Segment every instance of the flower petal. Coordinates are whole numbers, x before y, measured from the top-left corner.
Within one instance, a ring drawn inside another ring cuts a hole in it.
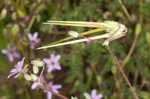
[[[39,84],[35,82],[35,83],[32,84],[31,88],[32,90],[36,89],[39,85]]]
[[[96,89],[92,90],[91,96],[92,98],[96,97],[96,90],[94,90]]]
[[[59,85],[53,85],[53,89],[55,89],[56,90],[61,88],[63,86]]]
[[[52,70],[55,69],[51,66],[49,66],[47,72],[52,72]]]
[[[54,66],[56,70],[61,70],[61,66],[59,64],[55,64]]]
[[[93,41],[88,39],[86,42],[88,44],[89,44]]]
[[[22,59],[22,60],[18,62],[16,68],[18,71],[18,72],[21,71],[24,61],[25,57],[23,58]]]
[[[10,72],[12,73],[17,72],[17,69],[15,67],[13,70],[12,68]]]
[[[49,82],[48,85],[49,88],[51,88],[53,84],[52,82]]]
[[[8,54],[8,50],[3,49],[1,52],[4,54]]]
[[[58,62],[59,61],[61,56],[59,55],[58,54],[55,58],[55,61]]]
[[[50,60],[53,61],[55,60],[55,58],[54,54],[50,54]]]
[[[29,33],[28,36],[28,38],[30,41],[34,39],[33,38],[31,33]]]
[[[12,62],[13,62],[14,58],[12,54],[10,54],[12,53],[8,54],[9,61]]]
[[[50,62],[50,59],[46,58],[44,58],[43,61],[47,64],[51,63]]]
[[[98,94],[96,97],[96,99],[101,99],[103,97],[102,94]]]
[[[14,53],[14,57],[19,58],[20,58],[20,54],[16,52]]]
[[[47,92],[47,99],[52,99],[52,93],[51,92]]]
[[[36,40],[38,35],[38,32],[35,32],[33,36],[33,39]]]
[[[12,72],[14,73],[10,73],[8,76],[9,79],[10,77],[16,74],[16,72]]]

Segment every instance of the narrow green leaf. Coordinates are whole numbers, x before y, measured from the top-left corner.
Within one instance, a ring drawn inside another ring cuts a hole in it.
[[[43,24],[50,24],[57,25],[70,26],[74,26],[87,27],[98,27],[96,28],[101,27],[102,28],[103,27],[102,23],[98,22],[90,22],[76,21],[49,21]]]
[[[60,46],[68,45],[78,43],[85,42],[89,40],[89,39],[92,40],[100,39],[105,38],[107,38],[111,35],[107,34],[103,34],[105,35],[101,35],[90,37],[88,38],[90,39],[87,38],[75,40],[70,41],[62,43],[60,43],[48,46],[45,46],[37,48],[38,49],[43,49],[55,47]]]
[[[39,49],[43,49],[50,48],[45,46],[50,46],[58,44],[56,43],[61,43],[61,42],[69,40],[74,38],[75,37],[70,37],[72,36],[66,38],[56,41],[57,42],[52,42],[52,43],[42,47],[38,48]],[[94,33],[104,31],[104,28],[99,28],[97,29],[91,30],[81,33],[80,32],[80,36],[83,36]]]

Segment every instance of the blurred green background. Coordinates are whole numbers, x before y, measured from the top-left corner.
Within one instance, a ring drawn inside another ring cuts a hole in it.
[[[39,32],[40,46],[47,44],[53,41],[56,41],[67,36],[67,31],[74,30],[79,32],[90,30],[89,28],[73,27],[69,27],[46,25],[41,23],[51,20],[87,21],[102,22],[105,20],[112,20],[120,22],[126,25],[128,29],[128,33],[126,37],[120,39],[112,42],[110,45],[113,52],[118,58],[129,80],[135,89],[141,99],[150,99],[150,31],[150,0],[0,0],[0,50],[7,48],[9,43],[16,44],[18,49],[22,55],[27,54],[25,55],[30,56],[30,51],[28,47],[26,47],[27,43],[26,37],[28,33]],[[111,56],[105,48],[101,45],[94,43],[87,45],[83,43],[67,46],[54,48],[42,51],[43,50],[33,50],[34,58],[41,58],[48,57],[48,53],[54,52],[61,55],[61,65],[63,69],[60,71],[56,71],[51,78],[52,81],[63,86],[59,92],[67,97],[76,96],[80,99],[84,99],[83,94],[85,91],[90,93],[92,89],[96,89],[98,94],[99,93],[103,94],[103,99],[134,99],[134,98],[129,88],[124,80],[122,76],[117,69]],[[31,90],[30,85],[32,85],[21,78],[17,79],[7,79],[7,74],[8,76],[10,70],[16,62],[10,63],[8,60],[7,56],[0,53],[0,99],[45,99],[46,97],[44,93],[40,90]],[[53,99],[60,99],[57,97],[53,97]]]

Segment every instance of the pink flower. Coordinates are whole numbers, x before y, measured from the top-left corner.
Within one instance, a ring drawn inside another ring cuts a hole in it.
[[[59,61],[61,56],[60,55],[54,56],[56,55],[52,54],[51,53],[50,58],[44,58],[43,61],[47,64],[48,68],[47,72],[48,70],[48,72],[52,72],[52,70],[56,69],[57,70],[61,70],[61,65],[60,67]]]
[[[36,81],[35,80],[31,87],[32,90],[36,89],[37,87],[44,86],[44,79],[45,78],[41,77]]]
[[[89,39],[88,39],[86,42],[86,44],[89,44],[93,41]]]
[[[50,81],[47,86],[47,89],[49,89],[56,93],[58,93],[58,89],[59,89],[63,86],[59,85],[53,85],[52,81],[51,83]],[[46,90],[43,91],[47,94],[47,99],[52,99],[52,93],[50,91]]]
[[[15,66],[15,68],[11,69],[10,74],[8,75],[8,79],[9,78],[14,75],[22,71],[23,63],[24,65],[24,59],[26,58],[22,58],[22,60],[18,62]]]
[[[14,60],[14,58],[20,58],[20,54],[17,52],[16,51],[16,46],[14,47],[7,49],[9,50],[4,49],[1,51],[2,53],[8,56],[10,62],[13,62]]]
[[[39,32],[35,32],[33,35],[30,33],[28,34],[29,44],[31,49],[34,49],[35,47],[39,42],[38,37],[37,39],[38,33]]]
[[[102,94],[96,94],[96,90],[94,90],[96,89],[92,90],[91,94],[85,93],[84,92],[84,96],[89,97],[91,98],[89,99],[102,99]]]

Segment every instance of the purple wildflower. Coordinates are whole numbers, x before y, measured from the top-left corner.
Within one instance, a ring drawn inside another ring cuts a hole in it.
[[[86,42],[86,44],[89,44],[93,41],[89,39],[88,39]]]
[[[48,70],[48,72],[52,72],[52,70],[56,69],[57,70],[61,70],[61,65],[60,67],[59,61],[61,56],[60,55],[54,56],[56,55],[52,54],[51,53],[50,58],[44,58],[43,61],[47,64],[48,68],[47,72]]]
[[[2,53],[8,56],[10,62],[13,62],[14,60],[14,58],[20,58],[20,54],[17,52],[16,51],[16,47],[16,46],[9,49],[8,50],[4,49],[1,51]]]
[[[37,87],[44,86],[44,79],[45,78],[41,77],[36,81],[35,80],[31,87],[32,90],[36,89]]]
[[[102,94],[96,94],[96,90],[94,90],[96,89],[92,90],[91,95],[87,93],[84,93],[84,96],[89,97],[91,98],[89,99],[102,99]]]
[[[58,93],[58,89],[59,89],[63,86],[59,85],[53,85],[52,81],[51,83],[50,81],[47,86],[47,90],[45,90],[44,91],[47,95],[47,99],[52,99],[52,93],[49,91],[48,90],[52,90],[53,92]]]
[[[22,58],[22,60],[18,62],[15,66],[15,68],[11,69],[10,74],[8,75],[8,79],[9,78],[14,75],[22,71],[23,63],[24,65],[24,59],[26,58]]]
[[[38,33],[39,32],[35,32],[33,35],[30,33],[28,34],[29,44],[32,50],[33,48],[34,50],[35,46],[39,43],[38,37],[37,39]]]

